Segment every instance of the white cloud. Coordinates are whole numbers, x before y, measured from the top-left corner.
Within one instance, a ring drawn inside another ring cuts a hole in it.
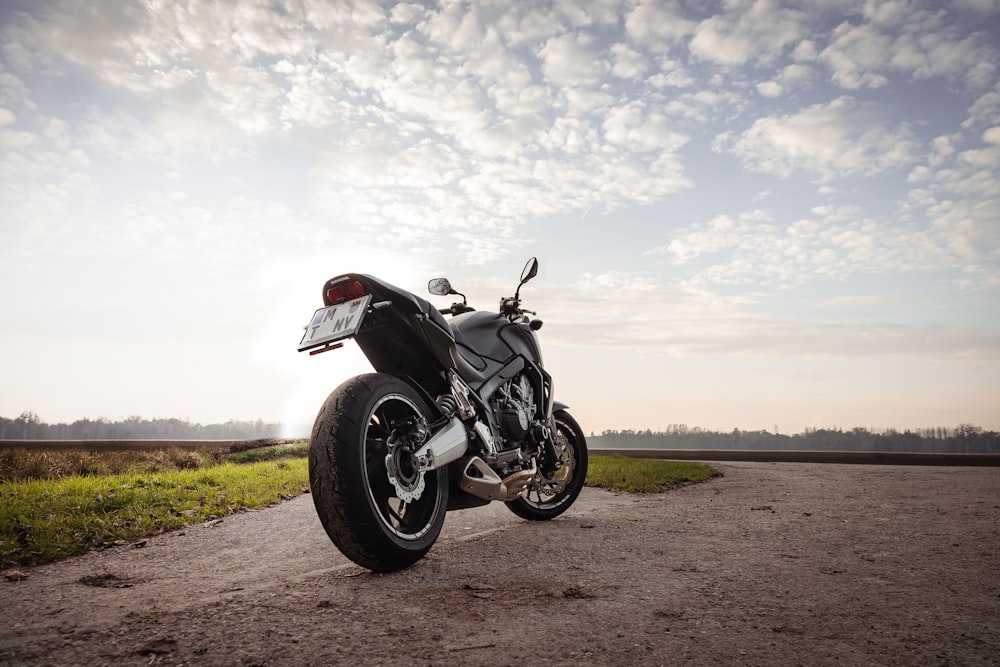
[[[554,5],[561,15],[565,17],[570,25],[577,28],[589,26],[596,24],[601,25],[615,24],[618,20],[621,4],[618,0],[555,0]]]
[[[667,58],[661,58],[658,64],[658,71],[648,78],[648,83],[655,88],[690,88],[695,85],[696,79],[688,73],[684,67],[679,61]]]
[[[969,118],[962,123],[962,127],[966,128],[995,125],[1000,124],[1000,82],[997,82],[993,88],[979,97],[973,104],[969,110]]]
[[[765,97],[780,97],[785,92],[783,86],[779,83],[773,80],[759,83],[756,86],[758,93]]]
[[[829,45],[821,52],[819,57],[832,71],[832,80],[844,88],[855,89],[866,87],[878,88],[885,85],[889,80],[880,68],[889,60],[892,40],[881,32],[877,27],[865,24],[856,26],[846,22],[841,24],[834,30]]]
[[[564,153],[570,156],[579,156],[598,149],[599,143],[598,128],[580,118],[564,117],[557,118],[551,126],[538,137],[539,145],[548,152]]]
[[[695,22],[685,18],[676,11],[677,8],[664,3],[652,2],[641,2],[629,11],[625,19],[625,30],[631,40],[652,53],[661,54],[665,53],[678,44],[695,28]]]
[[[943,76],[963,81],[976,89],[988,86],[995,79],[997,55],[996,48],[988,43],[985,33],[977,32],[966,34],[960,33],[948,12],[924,10],[902,2],[866,3],[866,16],[871,22],[856,24],[846,21],[837,26],[818,58],[829,67],[834,82],[847,89],[876,88],[887,85],[891,72],[902,72],[916,79]]]
[[[988,128],[978,138],[981,144],[959,133],[935,138],[925,164],[919,166],[910,174],[909,181],[913,186],[905,203],[907,212],[914,212],[927,220],[932,232],[931,237],[943,251],[956,258],[961,274],[956,280],[957,284],[968,289],[983,289],[1000,285],[1000,266],[997,240],[1000,236],[1000,133],[994,128]]]
[[[1000,224],[993,210],[966,202],[932,201],[919,204],[928,214],[907,224],[894,217],[878,218],[867,216],[857,207],[816,206],[808,217],[781,223],[773,212],[759,208],[734,216],[722,214],[675,235],[668,243],[650,252],[667,254],[677,266],[686,266],[689,285],[711,290],[721,286],[770,286],[785,289],[821,280],[845,280],[853,275],[951,272],[957,285],[978,288],[1000,284],[1000,271],[989,264],[988,250],[1000,235]]]
[[[544,301],[538,305],[545,313],[548,344],[599,346],[603,349],[641,350],[645,354],[673,357],[785,358],[913,357],[931,359],[974,357],[1000,359],[996,338],[988,329],[951,324],[902,324],[885,320],[851,319],[857,308],[881,304],[890,299],[885,295],[861,297],[835,297],[827,303],[828,320],[806,320],[795,317],[759,314],[764,296],[731,298],[707,287],[667,282],[639,273],[609,272],[584,275],[561,290],[563,296],[557,304]],[[828,305],[836,305],[841,312],[831,313]],[[594,309],[594,302],[600,302],[602,308]]]
[[[672,129],[671,123],[666,116],[650,109],[642,102],[634,101],[625,105],[610,109],[605,116],[603,123],[604,135],[608,142],[625,150],[644,152],[654,150],[676,151],[687,141],[686,137]]]
[[[394,6],[390,11],[389,15],[390,21],[396,24],[413,24],[418,22],[427,16],[428,10],[422,5],[418,3],[402,3]]]
[[[550,38],[539,51],[546,78],[556,85],[570,87],[593,85],[601,79],[608,67],[603,59],[598,41],[595,37],[586,33],[576,35],[569,34]]]
[[[611,71],[615,76],[626,79],[642,79],[650,69],[650,61],[644,54],[622,43],[612,44],[610,51],[613,57],[613,63]]]
[[[521,3],[505,5],[509,11],[500,11],[494,19],[494,24],[498,32],[503,35],[507,44],[513,49],[534,49],[549,38],[564,31],[563,23],[550,9]]]
[[[596,298],[618,299],[623,293],[631,295],[638,293],[648,293],[659,289],[656,281],[647,276],[643,276],[617,271],[612,271],[599,274],[586,273],[579,277],[574,285],[575,288]]]
[[[994,126],[984,131],[981,138],[984,142],[995,145],[1000,144],[1000,126]]]
[[[233,126],[249,135],[262,134],[274,129],[275,112],[281,91],[271,80],[266,71],[243,66],[233,68],[223,72],[209,72],[206,76],[206,81],[210,88],[210,100],[207,105],[211,109],[228,118]]]
[[[690,43],[690,51],[694,57],[731,66],[742,65],[750,63],[770,64],[790,45],[802,38],[805,15],[801,11],[782,7],[773,0],[742,0],[727,3],[725,11],[702,21],[695,30]]]
[[[709,121],[725,120],[729,121],[739,116],[742,110],[748,105],[740,93],[723,89],[703,88],[694,93],[686,92],[676,96],[663,107],[669,114],[687,119],[701,125]]]
[[[913,162],[916,145],[911,131],[905,124],[893,123],[882,108],[869,103],[860,103],[849,97],[842,97],[828,104],[818,104],[789,115],[758,118],[751,127],[735,138],[722,135],[715,141],[715,149],[737,155],[748,169],[772,174],[784,178],[801,171],[827,180],[857,174],[868,175],[902,167]]]

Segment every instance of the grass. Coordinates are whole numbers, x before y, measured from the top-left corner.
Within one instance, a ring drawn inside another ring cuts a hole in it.
[[[304,441],[285,445],[279,445],[249,450],[227,456],[226,460],[233,463],[247,463],[276,460],[277,459],[306,457],[308,453],[309,443]]]
[[[91,549],[120,544],[247,510],[261,508],[308,491],[307,442],[251,450],[220,459],[217,453],[186,450],[142,452],[0,452],[0,569],[18,565],[36,565],[83,553]],[[720,473],[703,464],[629,459],[617,456],[597,456],[590,458],[587,485],[633,492],[658,492],[682,484],[704,481]]]
[[[217,518],[239,511],[264,507],[308,490],[306,459],[245,464],[224,463],[201,469],[173,471],[151,475],[125,474],[71,476],[54,480],[34,480],[0,483],[0,566],[39,564],[82,553],[90,549],[129,541]]]
[[[594,456],[589,459],[589,465],[586,483],[591,486],[637,493],[650,493],[661,492],[680,485],[702,482],[722,474],[706,464],[660,460],[632,459],[621,456]]]
[[[168,471],[199,468],[217,463],[224,456],[221,452],[204,449],[184,449],[175,447],[166,449],[144,450],[57,450],[53,451],[35,450],[25,448],[0,450],[0,482],[48,479],[59,479],[71,476],[109,475],[122,473],[155,474]]]

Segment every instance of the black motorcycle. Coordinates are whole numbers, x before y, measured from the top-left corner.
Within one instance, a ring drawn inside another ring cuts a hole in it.
[[[518,516],[531,520],[548,520],[564,512],[581,493],[589,461],[584,434],[563,403],[554,401],[552,379],[544,369],[537,333],[543,323],[521,307],[520,288],[537,274],[538,262],[533,257],[526,265],[514,296],[500,300],[499,314],[473,310],[445,278],[431,280],[427,289],[436,296],[459,295],[463,301],[439,310],[420,297],[368,275],[351,273],[333,278],[322,287],[325,307],[316,311],[297,349],[315,354],[342,347],[344,339],[353,337],[377,372],[353,377],[342,384],[326,399],[313,425],[309,455],[310,486],[317,512],[330,538],[350,560],[374,571],[390,571],[408,567],[426,554],[440,533],[447,510],[470,508],[501,500]]]

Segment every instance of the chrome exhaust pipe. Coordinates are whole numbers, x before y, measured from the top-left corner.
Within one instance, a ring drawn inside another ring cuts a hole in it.
[[[506,499],[507,490],[499,476],[479,457],[472,457],[463,469],[463,473],[458,483],[459,488],[473,496],[489,501]],[[472,475],[469,471],[475,471],[477,475]]]
[[[453,417],[449,423],[430,438],[414,455],[421,472],[441,468],[462,457],[468,449],[469,442],[465,427],[457,417]]]

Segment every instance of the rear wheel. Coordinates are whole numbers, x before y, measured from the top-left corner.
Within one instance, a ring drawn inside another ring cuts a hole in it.
[[[448,467],[420,473],[412,464],[411,452],[424,440],[416,435],[430,412],[418,394],[402,380],[386,374],[367,374],[348,380],[332,393],[321,408],[313,428],[309,456],[310,485],[316,510],[328,535],[345,556],[363,567],[382,572],[405,568],[423,557],[439,535],[447,509]]]
[[[518,516],[531,520],[546,520],[556,517],[570,507],[582,490],[586,476],[588,464],[588,455],[586,443],[582,430],[575,420],[564,409],[554,412],[556,431],[554,435],[555,454],[561,466],[549,478],[540,470],[526,491],[519,497],[507,503],[508,508]]]

